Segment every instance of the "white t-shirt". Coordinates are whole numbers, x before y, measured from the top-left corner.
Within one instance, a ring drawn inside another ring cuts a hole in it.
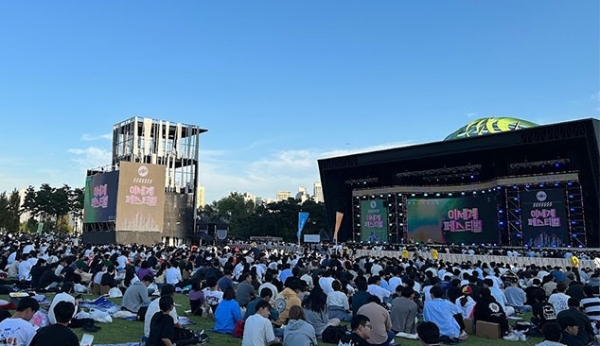
[[[76,302],[74,297],[67,293],[59,293],[53,298],[50,306],[48,310],[48,319],[50,324],[56,324],[56,319],[54,311],[54,308],[59,302],[64,301],[69,302],[76,306]],[[77,309],[75,309],[73,314],[73,318],[74,317],[77,311]]]
[[[565,294],[560,292],[559,293],[555,293],[550,296],[548,300],[549,303],[553,305],[556,314],[557,314],[562,311],[568,309],[568,299],[571,297]]]
[[[208,288],[204,290],[204,294],[206,302],[211,306],[215,306],[219,304],[223,299],[223,292],[218,290],[212,291]]]
[[[331,306],[335,306],[342,307],[346,310],[347,310],[349,309],[349,305],[348,298],[343,292],[339,291],[331,291],[327,296],[327,298],[326,303],[328,307]]]
[[[35,329],[31,323],[20,318],[8,318],[1,322],[0,323],[0,342],[8,345],[23,346],[28,346],[36,333]],[[16,344],[14,340],[14,339],[16,339]]]
[[[176,285],[177,284],[182,280],[181,272],[180,272],[179,268],[171,267],[166,270],[165,275],[165,282],[168,284]]]
[[[275,339],[273,328],[270,321],[268,319],[257,313],[250,316],[246,321],[244,325],[244,330],[243,337],[242,346],[264,346]]]
[[[160,298],[156,298],[148,306],[144,321],[144,335],[148,338],[150,331],[150,326],[151,320],[155,313],[159,312],[160,308],[159,304]],[[178,317],[175,306],[168,314],[173,318],[174,323],[178,323]]]
[[[32,264],[28,261],[22,261],[19,263],[18,270],[18,276],[19,280],[24,281],[22,280],[29,281],[31,280],[31,274]]]

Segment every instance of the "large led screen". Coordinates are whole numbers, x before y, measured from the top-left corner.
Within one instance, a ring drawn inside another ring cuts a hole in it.
[[[568,245],[568,231],[567,216],[565,200],[565,190],[561,188],[556,189],[534,190],[520,192],[521,215],[523,238],[524,243],[529,246],[535,246],[550,247],[555,246],[559,247]]]
[[[361,201],[361,242],[388,242],[388,210],[384,200],[378,199],[369,200]]]
[[[406,209],[408,236],[412,240],[424,242],[429,241],[441,243],[493,243],[498,242],[499,236],[496,195],[477,195],[446,198],[408,198]]]
[[[166,170],[165,166],[141,163],[121,162],[119,173],[118,209],[116,227],[118,231],[161,232],[163,228],[164,216],[165,194],[165,180]]]
[[[116,207],[118,183],[118,171],[111,171],[113,172],[101,173],[86,177],[86,181],[84,195],[84,208],[83,223],[110,222],[114,222],[116,217]]]

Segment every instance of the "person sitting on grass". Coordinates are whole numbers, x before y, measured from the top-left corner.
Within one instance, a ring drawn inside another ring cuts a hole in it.
[[[80,344],[77,336],[68,326],[75,312],[75,306],[73,303],[65,301],[61,301],[56,304],[52,310],[56,320],[56,323],[38,329],[29,346],[79,346]]]
[[[206,301],[205,297],[204,292],[201,288],[200,284],[200,280],[194,278],[192,281],[191,289],[188,294],[189,301],[192,314],[197,315],[202,315],[202,309]]]
[[[284,331],[284,346],[296,346],[301,345],[314,346],[318,345],[314,327],[307,322],[306,321],[303,308],[299,306],[292,306],[290,310],[288,323]]]
[[[353,316],[350,324],[352,332],[350,337],[352,346],[372,346],[368,341],[371,337],[373,327],[371,324],[370,319],[366,316],[361,314],[357,314]]]
[[[449,301],[443,299],[444,294],[442,288],[438,286],[434,286],[430,289],[431,299],[425,300],[423,315],[424,321],[432,322],[436,324],[440,330],[441,336],[451,339],[456,339],[463,336],[461,329],[464,333],[464,322],[462,316],[462,311],[454,304]]]
[[[123,296],[121,309],[137,314],[141,310],[146,310],[151,301],[148,292],[148,287],[153,281],[153,277],[149,275],[145,275],[140,282],[138,281],[130,285],[126,290]]]
[[[271,289],[267,288],[263,288],[260,292],[260,296],[255,299],[248,304],[244,317],[244,320],[246,320],[252,315],[256,312],[256,305],[261,301],[265,301],[270,302],[272,293]],[[268,318],[272,321],[277,321],[279,317],[279,312],[271,306],[270,317]]]
[[[555,322],[549,322],[543,325],[542,331],[545,340],[535,345],[536,346],[564,346],[564,344],[560,342],[562,336],[562,332],[561,328],[559,324]]]
[[[188,340],[193,338],[196,334],[188,329],[182,327],[182,326],[178,321],[178,316],[175,307],[173,306],[169,313],[174,322],[175,330],[174,339],[179,345],[181,340]],[[155,299],[150,303],[144,316],[144,333],[145,337],[149,337],[151,326],[151,320],[154,315],[158,312],[160,312],[160,299]],[[175,287],[169,284],[165,284],[161,290],[161,298],[167,296],[171,297],[172,300],[175,292]]]
[[[224,294],[223,300],[217,307],[215,313],[215,323],[214,332],[229,334],[233,334],[237,322],[242,319],[240,305],[235,299],[235,291],[231,288],[227,288]]]
[[[208,340],[203,338],[198,334],[195,334],[188,330],[177,328],[170,311],[174,310],[174,299],[169,295],[162,295],[159,300],[159,307],[160,311],[156,312],[152,317],[150,321],[150,331],[145,344],[147,346],[174,346],[175,344],[182,346],[198,344],[206,342]],[[181,332],[186,331],[186,333]]]
[[[570,316],[566,316],[559,321],[562,330],[561,341],[564,345],[571,346],[582,346],[585,344],[577,338],[579,332],[579,328],[578,321],[574,317]]]
[[[327,305],[326,306],[327,297],[320,285],[315,285],[310,294],[302,303],[307,321],[309,323],[314,327],[317,337],[321,338],[323,331],[329,326],[338,326],[341,322],[338,318],[329,319]]]
[[[261,301],[256,304],[256,313],[248,318],[245,323],[242,344],[242,346],[263,346],[279,344],[281,342],[279,338],[275,337],[273,328],[269,319],[271,305],[266,301]]]
[[[11,318],[7,318],[0,323],[0,342],[7,345],[28,346],[33,338],[36,332],[30,321],[35,313],[39,310],[39,304],[33,297],[25,297],[20,299],[17,306],[17,310]]]

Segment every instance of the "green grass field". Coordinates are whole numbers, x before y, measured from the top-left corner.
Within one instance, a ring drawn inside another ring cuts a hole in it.
[[[138,342],[143,333],[143,323],[118,319],[113,319],[113,323],[95,323],[103,329],[94,333],[94,344],[109,344],[131,342]],[[236,338],[220,334],[213,333],[206,331],[214,326],[214,320],[186,314],[184,312],[189,306],[187,296],[180,294],[175,294],[175,301],[179,306],[176,307],[179,316],[186,316],[197,323],[189,327],[194,330],[199,330],[204,329],[210,337],[210,345],[221,346],[226,346],[241,345],[241,339]],[[517,341],[491,340],[470,336],[465,343],[473,346],[518,344],[525,345],[534,345],[542,340],[539,338],[532,338],[526,341]],[[417,341],[396,338],[396,345],[417,346],[421,344]],[[80,339],[84,332],[82,329],[74,329]],[[95,299],[94,295],[86,295],[84,299]],[[110,299],[117,304],[120,304],[120,299]],[[0,299],[9,300],[8,296],[0,297]],[[332,345],[320,342],[319,345]],[[51,300],[52,296],[47,294],[48,299]],[[527,319],[529,315],[525,315]]]

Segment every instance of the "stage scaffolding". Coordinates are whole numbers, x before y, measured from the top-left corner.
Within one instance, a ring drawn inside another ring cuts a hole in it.
[[[408,196],[417,197],[441,197],[454,196],[458,198],[467,194],[494,191],[502,192],[498,199],[498,215],[499,243],[520,247],[524,246],[523,222],[527,222],[527,216],[522,215],[521,204],[521,192],[543,188],[550,189],[562,188],[565,193],[565,206],[567,210],[568,245],[575,247],[586,246],[587,241],[583,200],[583,193],[579,180],[577,172],[569,172],[555,174],[508,177],[499,178],[491,181],[470,184],[450,186],[392,186],[388,187],[356,189],[352,191],[352,205],[353,241],[361,242],[362,223],[361,214],[361,202],[368,200],[384,200],[387,206],[388,236],[388,242],[394,244],[404,243],[408,241],[408,228],[406,210],[406,204]]]

